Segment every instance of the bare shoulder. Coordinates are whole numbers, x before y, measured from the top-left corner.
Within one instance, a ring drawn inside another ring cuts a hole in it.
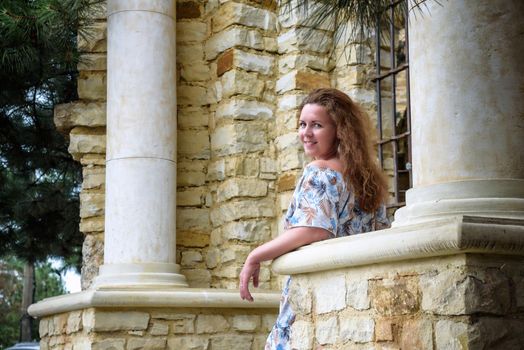
[[[309,163],[308,166],[314,166],[320,168],[326,168],[334,170],[340,173],[343,173],[343,167],[342,162],[338,159],[334,158],[336,159],[324,160],[315,160]]]

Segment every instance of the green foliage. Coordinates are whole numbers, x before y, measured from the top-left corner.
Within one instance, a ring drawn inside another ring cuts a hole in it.
[[[11,254],[29,262],[46,261],[49,256],[63,257],[73,265],[79,266],[82,236],[79,231],[79,184],[81,180],[81,166],[67,153],[67,143],[63,136],[57,132],[53,122],[53,111],[56,104],[65,103],[77,99],[76,82],[79,54],[77,48],[77,34],[84,35],[89,28],[89,12],[96,10],[96,0],[3,0],[0,8],[0,257]]]
[[[18,341],[19,335],[20,309],[22,297],[23,279],[23,270],[24,262],[11,256],[0,260],[0,350],[12,345]],[[62,280],[59,274],[54,270],[49,262],[37,264],[35,268],[35,302],[48,297],[64,294],[66,291]],[[34,340],[38,338],[38,322],[34,322],[32,332]]]

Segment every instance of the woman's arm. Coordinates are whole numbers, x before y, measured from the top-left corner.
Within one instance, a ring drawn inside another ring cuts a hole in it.
[[[297,248],[314,242],[329,238],[330,232],[322,228],[306,227],[296,227],[286,231],[276,238],[258,247],[251,252],[247,258],[239,277],[240,279],[240,297],[245,300],[253,301],[253,298],[248,289],[250,279],[253,278],[253,285],[258,288],[258,279],[260,267],[260,263],[264,261],[271,260]]]

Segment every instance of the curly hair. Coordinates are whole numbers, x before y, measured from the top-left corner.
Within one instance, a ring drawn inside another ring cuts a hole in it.
[[[387,185],[384,174],[378,165],[374,153],[372,139],[369,133],[371,129],[369,118],[351,98],[339,90],[330,88],[315,89],[304,99],[299,108],[299,115],[306,104],[315,104],[324,107],[336,125],[338,144],[338,155],[343,164],[343,175],[346,182],[353,190],[358,201],[360,208],[367,212],[372,212],[378,209],[384,202],[387,192]]]

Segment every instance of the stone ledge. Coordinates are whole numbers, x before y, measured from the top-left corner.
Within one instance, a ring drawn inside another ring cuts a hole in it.
[[[243,301],[236,290],[189,288],[181,288],[179,289],[161,290],[107,289],[89,290],[77,293],[63,295],[45,299],[30,306],[28,310],[29,314],[34,317],[42,317],[77,310],[95,307],[130,307],[134,308],[141,307],[154,308],[158,307],[197,308],[233,308],[256,309],[279,309],[280,292],[264,292],[252,293],[255,301],[251,302]]]
[[[452,218],[437,220],[420,224],[399,227],[352,236],[328,240],[310,245],[277,258],[273,263],[272,268],[278,274],[290,275],[329,270],[347,267],[413,259],[467,253],[480,253],[524,256],[524,220],[503,219],[471,216],[457,216]]]

